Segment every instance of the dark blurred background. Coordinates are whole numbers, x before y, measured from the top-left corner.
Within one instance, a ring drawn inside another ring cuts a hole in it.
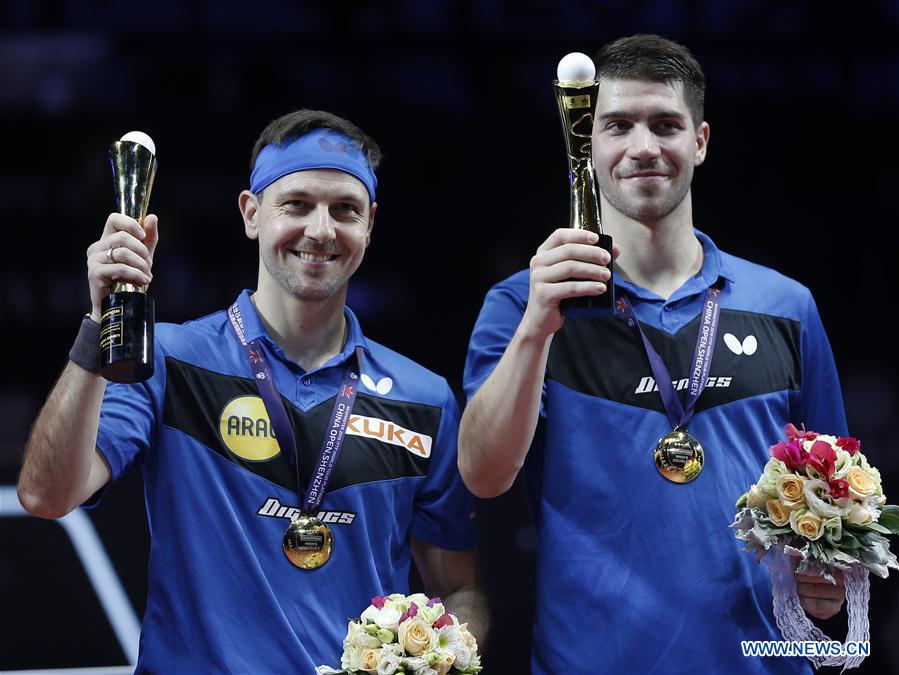
[[[658,32],[687,44],[703,64],[708,80],[706,117],[711,125],[710,153],[693,184],[695,223],[727,251],[779,269],[812,288],[833,344],[852,432],[883,474],[888,497],[899,500],[899,445],[896,440],[897,362],[890,294],[895,291],[895,230],[899,218],[899,2],[826,3],[765,0],[548,1],[301,1],[165,0],[144,4],[111,0],[6,0],[0,7],[0,115],[4,160],[0,166],[0,214],[6,251],[0,273],[5,375],[0,386],[0,484],[13,484],[29,427],[60,370],[88,303],[84,251],[98,236],[114,201],[106,147],[127,130],[142,129],[156,140],[160,165],[150,207],[161,219],[152,290],[159,320],[179,322],[226,307],[241,288],[255,286],[257,247],[244,237],[236,196],[248,183],[251,143],[270,119],[299,107],[323,108],[348,117],[378,139],[386,155],[379,177],[379,212],[371,246],[349,297],[369,335],[445,375],[461,397],[461,373],[470,331],[488,286],[525,265],[550,230],[566,222],[568,206],[564,146],[550,85],[559,58],[572,50],[592,54],[605,41],[637,32]],[[126,661],[67,539],[57,525],[28,518],[0,519],[0,669],[117,665]],[[484,658],[492,673],[525,672],[533,598],[530,586],[536,542],[519,485],[506,495],[481,505],[482,556],[495,611],[494,632]],[[90,514],[139,615],[145,603],[148,542],[140,476],[134,471],[115,486],[101,508]],[[899,672],[899,582],[872,580],[872,653],[862,672]],[[830,635],[842,641],[846,624],[828,623]]]

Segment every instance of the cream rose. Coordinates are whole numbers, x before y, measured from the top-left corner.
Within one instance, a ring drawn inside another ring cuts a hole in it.
[[[436,639],[436,635],[433,629],[421,619],[416,617],[412,617],[400,624],[398,632],[398,641],[406,653],[412,656],[417,656],[433,649]]]
[[[764,508],[769,497],[759,490],[757,485],[752,485],[747,495],[747,505],[751,508]]]
[[[874,521],[874,514],[862,505],[856,502],[853,502],[847,517],[849,523],[860,525],[867,525]]]
[[[381,659],[381,649],[365,649],[362,653],[360,660],[360,669],[369,672],[376,672]]]
[[[435,669],[438,675],[447,675],[455,661],[455,657],[451,652],[441,650],[430,655],[428,660],[431,667]]]
[[[791,509],[804,505],[805,497],[803,488],[805,479],[803,477],[793,474],[784,474],[779,476],[776,482],[776,489],[778,497],[784,506]]]
[[[852,467],[846,475],[846,479],[849,485],[850,494],[857,499],[861,499],[873,495],[877,487],[877,483],[869,474],[859,467]]]
[[[798,509],[791,512],[790,517],[790,525],[794,532],[812,541],[819,539],[824,531],[822,518],[810,512],[806,509]]]
[[[766,504],[766,510],[773,523],[778,526],[786,525],[790,519],[790,510],[782,505],[779,500],[768,500]]]

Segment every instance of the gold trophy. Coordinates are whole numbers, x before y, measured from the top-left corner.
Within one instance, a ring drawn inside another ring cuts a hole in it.
[[[592,159],[592,137],[593,117],[599,85],[595,78],[595,67],[591,59],[584,54],[575,52],[567,55],[560,61],[557,70],[558,79],[553,81],[553,85],[562,124],[568,159],[570,187],[570,227],[592,231],[600,235],[597,245],[612,254],[612,237],[603,233],[600,217],[600,209]],[[562,314],[588,316],[600,312],[594,311],[614,309],[614,284],[611,278],[606,282],[607,290],[603,295],[568,299],[561,302]],[[612,272],[612,262],[607,266]]]
[[[100,332],[101,372],[107,380],[123,383],[140,382],[150,377],[154,370],[154,306],[145,286],[116,281],[110,294],[103,299]],[[142,225],[146,214],[156,170],[155,144],[147,134],[135,131],[126,134],[108,148],[113,171],[118,211],[136,220]]]

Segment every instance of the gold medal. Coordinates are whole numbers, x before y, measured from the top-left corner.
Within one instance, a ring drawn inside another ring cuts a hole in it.
[[[333,544],[330,530],[327,525],[314,516],[302,514],[291,522],[283,538],[283,550],[289,561],[298,568],[306,570],[314,570],[325,564],[330,558]]]
[[[694,480],[701,473],[704,463],[704,452],[698,441],[687,433],[685,429],[677,428],[660,438],[655,448],[654,455],[655,464],[662,476],[675,483],[685,483]]]

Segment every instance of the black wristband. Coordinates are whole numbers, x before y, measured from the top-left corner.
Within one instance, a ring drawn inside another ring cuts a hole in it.
[[[79,332],[69,354],[69,360],[90,372],[101,373],[100,360],[100,350],[99,345],[100,325],[91,319],[90,314],[86,314],[82,320]]]

